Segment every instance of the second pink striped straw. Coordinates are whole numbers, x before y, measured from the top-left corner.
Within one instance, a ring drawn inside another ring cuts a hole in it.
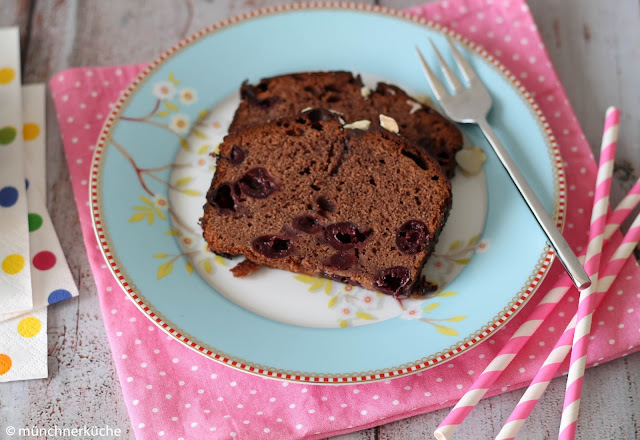
[[[594,294],[599,264],[599,257],[594,257],[594,274],[592,278],[592,286],[582,291],[580,296],[570,364],[559,434],[559,438],[563,440],[574,440],[579,408],[589,339],[592,317],[594,309]],[[589,256],[589,247],[593,247],[594,256],[601,253],[604,228],[609,204],[609,200],[620,118],[620,111],[612,106],[606,112],[604,132],[600,155],[600,165],[597,177],[594,206],[591,223],[590,238],[587,251]],[[587,269],[588,274],[593,273]]]

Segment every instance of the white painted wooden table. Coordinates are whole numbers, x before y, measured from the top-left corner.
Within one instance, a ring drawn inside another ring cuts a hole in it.
[[[125,439],[133,436],[105,334],[95,288],[83,244],[57,125],[50,101],[48,107],[48,206],[81,293],[79,297],[51,307],[49,313],[49,379],[0,385],[0,427],[13,426],[70,427],[84,424],[122,428]],[[22,31],[23,77],[26,83],[47,82],[54,73],[72,66],[123,64],[149,61],[166,48],[191,32],[228,16],[281,2],[269,0],[158,0],[152,1],[102,0],[0,0],[0,25],[19,25]],[[592,148],[597,152],[605,107],[616,104],[623,112],[618,164],[615,175],[614,202],[638,178],[634,165],[640,165],[640,5],[638,1],[604,2],[600,0],[530,0],[530,6],[549,51]],[[578,437],[584,439],[640,439],[640,353],[587,370]],[[493,439],[523,391],[515,391],[483,400],[458,432],[458,439]],[[341,440],[427,439],[448,411],[442,410],[345,436]],[[552,381],[542,403],[534,410],[519,439],[552,439],[557,432],[564,391],[564,380]],[[383,0],[382,5],[400,9],[414,5],[417,0]]]

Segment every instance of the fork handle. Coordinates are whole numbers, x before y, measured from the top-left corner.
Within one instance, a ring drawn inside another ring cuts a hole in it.
[[[482,118],[476,122],[489,142],[525,201],[550,242],[561,262],[578,290],[586,289],[591,283],[590,279],[577,257],[556,226],[554,222],[523,176],[506,150],[495,132],[486,119]]]

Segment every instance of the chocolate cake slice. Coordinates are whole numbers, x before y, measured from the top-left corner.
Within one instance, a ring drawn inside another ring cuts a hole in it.
[[[341,113],[346,121],[371,120],[374,126],[378,124],[380,113],[390,117],[397,121],[402,136],[424,149],[438,161],[448,176],[452,176],[455,169],[455,153],[463,147],[462,135],[455,125],[427,106],[420,103],[399,88],[385,83],[379,83],[374,91],[364,87],[360,77],[348,72],[309,72],[290,74],[263,79],[253,86],[245,81],[240,89],[241,101],[229,130],[231,132],[242,127],[283,117],[299,115],[300,111],[308,107],[329,109]]]
[[[427,286],[421,276],[421,269],[432,251],[451,207],[451,188],[448,179],[434,159],[396,134],[379,127],[364,130],[344,128],[338,117],[327,110],[313,109],[297,116],[246,127],[228,135],[220,147],[216,172],[209,190],[201,223],[204,237],[213,252],[226,256],[243,254],[247,259],[233,270],[236,276],[244,276],[260,265],[337,280],[399,297],[416,296],[425,293]]]

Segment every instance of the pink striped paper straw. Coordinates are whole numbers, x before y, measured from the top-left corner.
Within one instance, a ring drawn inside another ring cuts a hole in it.
[[[458,427],[500,376],[523,347],[573,285],[572,281],[566,273],[562,276],[547,293],[536,307],[479,377],[473,383],[470,388],[436,429],[433,435],[439,440],[450,439]],[[621,224],[640,200],[640,179],[632,189],[611,214],[608,218],[603,239],[608,240],[619,228]],[[600,252],[598,256],[598,261],[585,266],[596,267],[596,272],[599,265]],[[587,261],[591,260],[588,256]]]
[[[574,334],[569,371],[559,433],[559,440],[572,440],[575,436],[585,367],[589,336],[594,308],[594,299],[593,294],[596,289],[591,287],[581,291],[578,305],[576,330]],[[604,228],[608,209],[611,184],[618,134],[620,115],[620,111],[611,106],[606,113],[605,121],[596,186],[587,253],[588,257],[592,247],[594,265],[592,271],[586,269],[588,273],[592,274],[592,285],[597,283],[598,270],[600,261],[597,254],[601,254]]]
[[[640,179],[638,179],[633,186],[616,207],[614,211],[610,213],[607,219],[607,224],[605,227],[605,241],[615,233],[616,229],[617,231],[626,218],[635,208],[640,200]]]
[[[533,409],[571,350],[576,327],[577,313],[572,319],[549,355],[521,398],[518,404],[497,436],[495,440],[513,440]],[[638,215],[623,240],[614,253],[606,267],[602,272],[594,297],[594,307],[598,307],[608,292],[616,277],[626,263],[640,239],[640,215]]]

